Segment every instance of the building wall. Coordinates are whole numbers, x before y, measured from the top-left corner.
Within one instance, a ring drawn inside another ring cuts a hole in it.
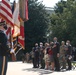
[[[46,8],[47,13],[52,14],[54,13],[54,8],[50,7],[46,7],[45,10]]]

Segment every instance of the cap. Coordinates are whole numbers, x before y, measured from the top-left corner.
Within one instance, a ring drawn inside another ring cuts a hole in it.
[[[4,29],[7,30],[7,26],[5,21],[1,21],[3,22],[0,22],[0,26],[3,26]]]
[[[0,26],[2,26],[6,25],[6,22],[4,21],[2,22],[0,22]]]

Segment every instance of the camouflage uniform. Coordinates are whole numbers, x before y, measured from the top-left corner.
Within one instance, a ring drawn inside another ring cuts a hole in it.
[[[64,69],[66,69],[66,65],[65,52],[65,44],[64,46],[60,46],[60,66]]]

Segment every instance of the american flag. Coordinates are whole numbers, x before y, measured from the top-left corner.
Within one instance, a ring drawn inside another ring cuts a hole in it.
[[[12,15],[11,6],[9,0],[2,0],[2,2],[0,8],[0,17],[6,21],[6,23],[10,25],[11,26],[13,26],[13,19]]]

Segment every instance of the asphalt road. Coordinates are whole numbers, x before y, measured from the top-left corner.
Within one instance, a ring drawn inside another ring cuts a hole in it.
[[[60,72],[53,72],[49,70],[40,69],[34,68],[32,68],[32,64],[19,62],[9,62],[8,65],[7,74],[5,75],[76,75],[76,69],[70,71]]]

